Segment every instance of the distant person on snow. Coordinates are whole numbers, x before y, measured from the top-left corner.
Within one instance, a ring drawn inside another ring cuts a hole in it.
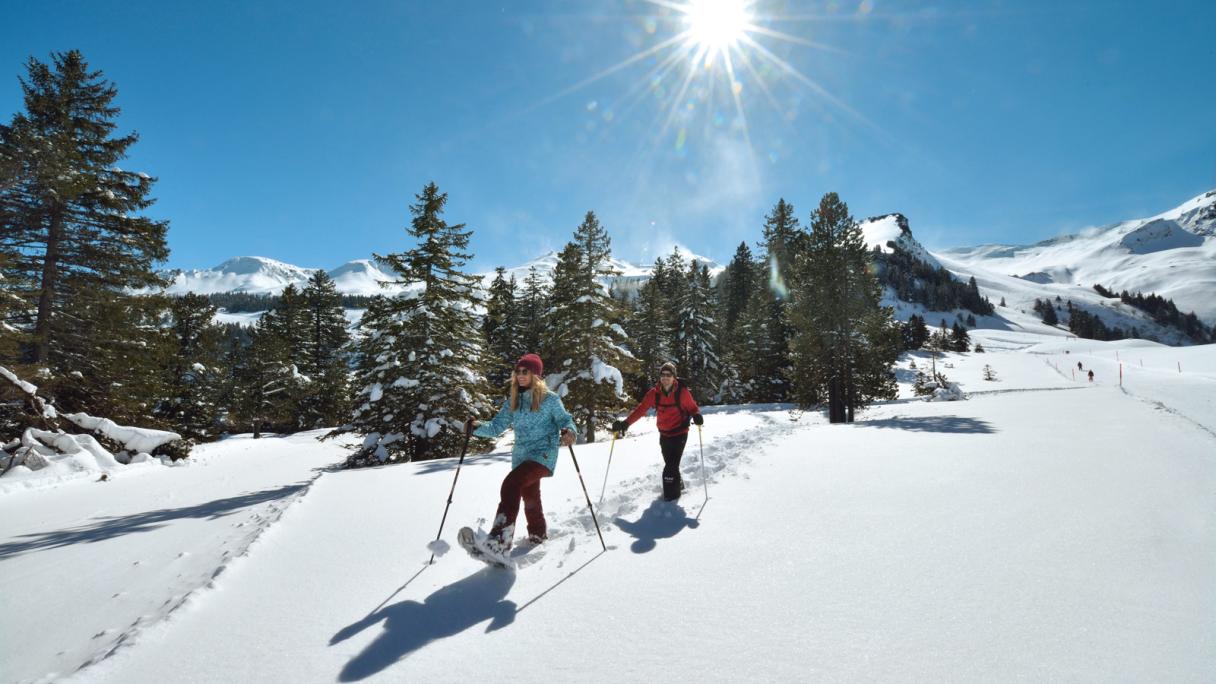
[[[1078,361],[1077,366],[1078,370],[1083,370],[1082,362]]]
[[[540,496],[540,480],[552,475],[557,461],[559,442],[563,446],[573,445],[575,440],[575,424],[558,396],[549,391],[543,379],[543,362],[537,354],[526,354],[518,360],[511,382],[509,394],[498,413],[489,423],[482,425],[474,418],[469,418],[465,425],[466,433],[485,438],[496,437],[513,426],[515,438],[512,454],[512,469],[502,482],[498,507],[486,544],[493,551],[503,555],[513,544],[514,528],[522,499],[527,525],[529,541],[540,544],[547,538],[547,528]]]
[[[1092,369],[1088,371],[1088,379],[1091,383],[1094,379],[1094,373]]]
[[[699,426],[704,422],[698,406],[683,381],[678,379],[676,365],[667,361],[660,369],[660,382],[649,390],[643,399],[625,420],[614,421],[613,431],[623,435],[629,426],[645,415],[651,408],[655,409],[660,436],[659,443],[664,462],[662,479],[664,500],[671,501],[678,499],[683,488],[680,472],[680,462],[687,441],[690,420]]]

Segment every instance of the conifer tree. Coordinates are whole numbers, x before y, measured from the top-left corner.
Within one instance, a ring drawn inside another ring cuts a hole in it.
[[[675,321],[680,345],[678,355],[681,374],[698,400],[709,402],[715,399],[720,379],[721,364],[716,351],[717,343],[716,325],[713,316],[714,303],[712,299],[713,293],[706,265],[693,261],[689,266]]]
[[[274,317],[274,312],[266,312],[250,333],[250,344],[241,351],[236,369],[237,390],[234,395],[236,420],[241,429],[248,427],[256,440],[261,437],[263,430],[268,429],[276,432],[292,430],[295,426],[294,416],[297,393],[303,380],[291,362],[287,340],[275,332],[267,320]]]
[[[827,193],[812,216],[812,227],[805,254],[796,263],[793,291],[793,324],[797,332],[794,356],[797,398],[804,406],[821,397],[827,397],[830,422],[853,422],[855,410],[878,398],[894,398],[896,390],[892,366],[899,352],[899,334],[890,309],[880,306],[881,287],[871,268],[871,258],[860,229],[849,213],[847,205],[834,193]]]
[[[656,260],[652,277],[640,288],[632,309],[633,313],[625,322],[625,327],[629,334],[629,347],[637,360],[636,372],[630,374],[630,389],[635,396],[642,396],[654,385],[659,366],[673,358],[670,346],[670,335],[671,321],[666,312],[666,300],[659,284],[665,281],[665,266],[661,260]]]
[[[462,270],[470,257],[467,250],[470,233],[463,224],[449,224],[442,216],[448,196],[430,182],[410,207],[412,218],[408,233],[419,242],[409,251],[376,256],[376,261],[398,278],[393,284],[420,287],[416,293],[383,299],[363,326],[368,337],[360,356],[373,355],[361,362],[351,429],[366,436],[362,446],[347,462],[351,467],[400,460],[417,460],[458,455],[463,441],[463,423],[468,416],[486,416],[494,408],[485,374],[485,349],[473,310],[481,304],[478,278]]]
[[[543,277],[535,266],[531,266],[523,282],[522,291],[519,298],[517,315],[519,330],[518,341],[520,356],[526,353],[539,352],[541,348],[542,326],[548,307],[549,294]]]
[[[959,352],[966,352],[970,350],[970,338],[966,328],[956,321],[952,327],[951,339],[950,344],[951,350]]]
[[[336,426],[344,422],[349,414],[350,373],[349,358],[350,337],[341,297],[332,278],[322,270],[315,271],[300,296],[303,304],[304,322],[303,353],[295,361],[301,374],[309,378],[299,402],[299,427],[306,429]]]
[[[733,346],[736,334],[736,327],[746,307],[755,283],[755,270],[751,251],[746,242],[741,242],[737,248],[734,256],[722,274],[719,284],[722,322],[720,340],[722,349],[728,349]]]
[[[783,378],[776,369],[782,360],[772,347],[774,337],[769,330],[772,320],[774,297],[765,281],[758,280],[737,323],[738,332],[735,343],[730,350],[728,362],[731,374],[735,376],[722,391],[723,401],[767,402],[779,394]],[[755,262],[754,267],[755,276],[759,279],[767,274],[768,268],[764,262]]]
[[[170,323],[166,331],[168,342],[166,395],[156,408],[156,415],[184,437],[203,441],[215,439],[222,424],[220,403],[222,388],[226,375],[221,363],[222,353],[223,331],[214,321],[217,309],[204,296],[190,293],[173,299],[170,305]]]
[[[158,324],[165,305],[163,298],[129,294],[164,286],[152,267],[169,256],[166,241],[167,222],[154,220],[141,214],[153,203],[150,194],[154,179],[145,174],[120,170],[118,164],[137,140],[137,135],[114,136],[119,108],[113,104],[118,91],[99,71],[91,70],[78,50],[53,54],[50,65],[31,58],[21,83],[25,106],[0,133],[0,157],[5,168],[0,190],[0,252],[16,257],[2,264],[4,280],[22,300],[21,308],[30,318],[21,324],[28,341],[21,352],[23,361],[43,367],[51,376],[40,385],[55,396],[61,409],[92,411],[124,423],[152,423],[152,398],[163,395],[163,338]]]
[[[512,363],[525,352],[521,346],[521,331],[517,303],[516,282],[514,276],[506,279],[504,267],[498,267],[493,281],[488,289],[488,297],[486,303],[486,313],[482,321],[482,329],[491,363],[488,373],[489,383],[494,387],[501,387],[506,385],[512,374]]]
[[[618,304],[609,294],[602,282],[618,273],[611,265],[610,239],[593,212],[589,211],[560,255],[554,274],[551,306],[545,326],[549,342],[545,345],[547,367],[553,369],[546,380],[563,399],[586,441],[594,441],[596,429],[610,423],[614,413],[627,408],[628,397],[625,393],[624,374],[632,371],[636,362],[632,355],[624,346],[626,335],[619,323],[622,317]]]
[[[787,303],[795,255],[806,249],[806,234],[801,230],[792,205],[780,199],[770,214],[766,215],[763,230],[763,259],[767,266],[766,280],[768,287],[762,290],[768,295],[768,316],[764,328],[768,338],[764,346],[767,350],[765,358],[757,360],[765,380],[756,387],[759,392],[757,399],[764,402],[782,402],[789,398],[791,383],[791,353],[790,342],[793,333]]]

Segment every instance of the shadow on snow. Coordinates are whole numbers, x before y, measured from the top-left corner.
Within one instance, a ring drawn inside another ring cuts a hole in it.
[[[382,632],[342,669],[338,679],[344,682],[361,680],[378,673],[434,641],[458,634],[488,620],[487,633],[506,627],[514,621],[517,610],[515,602],[504,600],[515,581],[515,573],[493,568],[485,568],[465,578],[435,591],[422,602],[407,600],[377,609],[362,619],[341,629],[330,639],[330,646],[339,643],[379,623],[384,623]]]
[[[930,416],[911,418],[900,417],[896,417],[858,422],[852,424],[857,427],[868,427],[907,430],[907,431],[957,434],[993,434],[997,432],[988,421],[967,417],[957,416]]]
[[[635,553],[646,553],[655,548],[658,539],[671,538],[686,528],[695,528],[700,524],[697,520],[689,517],[683,507],[676,503],[656,500],[646,509],[637,521],[630,521],[617,517],[614,521],[617,527],[636,538],[630,549]]]
[[[186,507],[146,511],[124,516],[104,517],[86,525],[56,531],[26,534],[14,540],[0,545],[0,560],[34,550],[57,548],[82,543],[95,543],[130,534],[155,530],[174,520],[189,518],[214,519],[230,515],[252,506],[288,497],[305,489],[308,483],[303,482],[211,501]]]

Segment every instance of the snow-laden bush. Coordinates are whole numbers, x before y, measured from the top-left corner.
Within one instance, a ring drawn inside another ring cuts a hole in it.
[[[0,472],[6,481],[30,480],[45,481],[67,479],[90,474],[105,474],[122,469],[127,464],[174,460],[188,455],[189,443],[173,432],[120,425],[111,420],[82,413],[59,414],[51,403],[40,397],[36,386],[19,378],[7,368],[0,367],[0,379],[8,381],[3,387],[15,391],[26,408],[20,419],[24,425],[18,437],[0,445],[3,451]]]

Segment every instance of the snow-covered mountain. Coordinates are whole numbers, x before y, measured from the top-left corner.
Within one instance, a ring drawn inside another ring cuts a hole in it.
[[[948,268],[962,267],[987,273],[1018,277],[1034,285],[1072,286],[1088,289],[1098,283],[1113,291],[1152,292],[1175,301],[1181,311],[1192,311],[1209,324],[1216,321],[1216,228],[1216,189],[1196,197],[1173,209],[1151,217],[1120,222],[1106,227],[1051,239],[1027,246],[990,245],[942,250],[938,255],[946,260]]]
[[[275,295],[291,284],[301,289],[318,269],[296,266],[263,256],[243,256],[230,259],[210,269],[175,270],[164,274],[172,281],[166,293],[176,295],[188,293],[209,294],[233,292]],[[379,283],[393,281],[394,277],[368,258],[348,262],[327,272],[334,281],[339,292],[351,295],[370,295],[410,291],[408,286],[382,288]],[[636,265],[620,259],[611,259],[612,267],[620,273],[605,283],[627,293],[634,291],[650,278],[653,267]],[[514,276],[520,285],[534,267],[545,281],[549,280],[558,260],[558,253],[551,251],[523,264],[505,269],[507,277]],[[710,259],[680,250],[685,259],[708,265],[712,276],[724,268]],[[487,286],[495,276],[494,270],[479,274]]]
[[[1109,325],[1138,330],[1164,342],[1181,343],[1178,333],[1154,324],[1147,315],[1122,303],[1099,295],[1092,287],[1097,283],[1115,291],[1154,293],[1174,300],[1183,312],[1193,311],[1208,325],[1216,323],[1216,193],[1214,189],[1160,214],[1024,246],[994,245],[949,249],[932,253],[914,238],[908,218],[898,212],[866,219],[860,223],[868,245],[890,253],[895,246],[934,267],[943,266],[964,282],[974,276],[982,293],[994,303],[1007,301],[988,324],[997,327],[1037,328],[1037,316],[1030,313],[1035,299],[1069,300],[1098,315]],[[172,272],[170,294],[236,292],[275,294],[292,282],[301,288],[316,269],[300,267],[265,257],[236,257],[210,269]],[[381,289],[379,282],[393,279],[372,261],[360,258],[328,271],[341,293],[361,295],[409,292],[410,286]],[[653,267],[613,259],[619,275],[604,283],[621,292],[633,293],[650,278]],[[521,284],[532,267],[547,281],[558,261],[558,253],[550,252],[505,271]],[[927,312],[915,304],[899,301],[891,293],[886,300],[904,320],[913,313],[933,313],[931,321],[954,312]],[[682,249],[685,259],[706,263],[715,276],[724,266]],[[487,287],[495,275],[492,271],[480,274]]]

